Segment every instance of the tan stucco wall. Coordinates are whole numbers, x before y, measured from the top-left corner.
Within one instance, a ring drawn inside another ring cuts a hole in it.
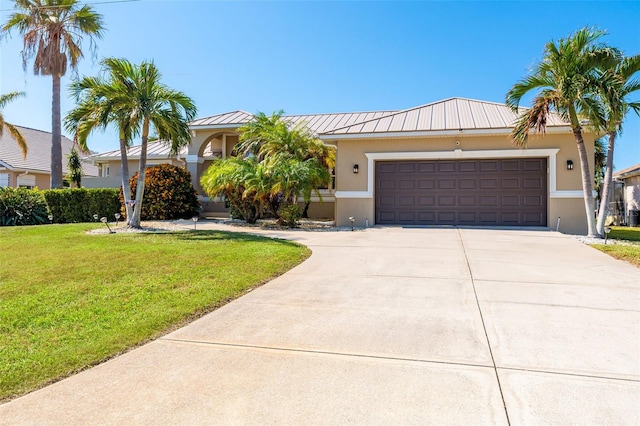
[[[365,153],[416,152],[439,152],[449,155],[456,150],[469,151],[512,150],[515,158],[521,156],[522,150],[509,142],[507,135],[474,136],[462,134],[454,137],[429,137],[394,139],[347,139],[333,140],[325,137],[325,143],[337,145],[336,184],[336,191],[375,191],[375,188],[368,188],[368,159]],[[581,167],[575,141],[571,133],[564,134],[548,134],[544,136],[531,136],[527,149],[558,149],[556,156],[556,191],[582,191]],[[548,205],[548,227],[555,229],[557,217],[562,216],[560,230],[567,233],[586,233],[586,216],[583,198],[579,198],[550,198]],[[336,221],[339,226],[350,226],[349,216],[356,217],[356,226],[363,226],[366,218],[371,225],[374,217],[375,193],[373,198],[339,198],[336,203]],[[593,177],[594,158],[593,160],[594,135],[586,134],[585,143],[589,159],[589,167]],[[573,160],[574,170],[567,171],[567,160]],[[355,175],[352,168],[357,163],[360,171]],[[549,191],[551,185],[548,179],[547,187]],[[492,158],[489,153],[486,158]]]
[[[29,172],[27,176],[35,176],[36,180],[36,187],[41,190],[50,189],[50,175],[47,173],[41,173]],[[15,171],[4,169],[0,173],[7,173],[9,176],[9,186],[15,188],[18,186],[18,176],[24,175],[24,171]]]
[[[626,210],[640,210],[640,176],[628,177],[630,178],[625,179],[625,192]]]

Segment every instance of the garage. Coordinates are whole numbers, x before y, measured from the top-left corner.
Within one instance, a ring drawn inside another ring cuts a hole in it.
[[[438,160],[375,161],[375,212],[377,224],[417,225],[525,226],[547,226],[547,158],[506,158],[502,159]]]

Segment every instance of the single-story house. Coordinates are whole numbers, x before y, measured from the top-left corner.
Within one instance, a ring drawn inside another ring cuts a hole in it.
[[[43,131],[20,126],[16,126],[27,142],[28,151],[26,157],[23,157],[21,150],[16,142],[6,130],[0,139],[0,187],[20,187],[46,189],[50,189],[51,171],[51,133]],[[73,147],[73,141],[63,136],[61,141],[63,160],[63,176],[68,173],[67,163],[66,159]],[[89,163],[83,163],[83,169],[85,176],[98,176],[97,168]]]
[[[322,191],[322,203],[314,199],[309,212],[311,216],[334,218],[338,226],[347,226],[354,217],[356,226],[377,225],[405,225],[538,226],[556,229],[557,223],[561,232],[581,234],[587,231],[579,160],[575,141],[569,125],[553,114],[550,118],[545,135],[531,135],[526,150],[515,146],[508,140],[517,116],[504,104],[459,98],[451,98],[404,110],[367,112],[291,115],[284,117],[293,123],[304,122],[324,143],[338,147],[334,185]],[[209,199],[200,186],[200,177],[215,158],[229,156],[238,140],[238,128],[252,119],[252,114],[242,111],[234,111],[194,120],[190,125],[192,141],[178,156],[171,157],[165,144],[149,147],[149,162],[173,162],[187,165],[205,212],[225,211],[223,201]],[[89,157],[105,173],[114,178],[119,174],[119,150]],[[592,172],[595,134],[585,132],[585,142]],[[130,171],[136,170],[136,147],[131,147]]]
[[[625,221],[629,225],[636,226],[640,225],[640,196],[640,164],[636,164],[636,165],[614,172],[613,177],[614,181],[619,182],[622,186],[622,196],[624,205]]]

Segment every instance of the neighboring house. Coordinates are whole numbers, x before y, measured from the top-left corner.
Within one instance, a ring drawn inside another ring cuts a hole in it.
[[[120,187],[122,182],[121,161],[120,149],[92,155],[84,158],[83,161],[93,165],[98,171],[97,177],[83,179],[83,185],[89,188],[110,187]],[[181,152],[176,155],[171,155],[171,148],[169,144],[163,141],[148,142],[147,151],[147,166],[162,164],[170,164],[182,167],[186,167],[186,162],[184,158],[187,148],[183,148]],[[138,170],[140,155],[142,146],[138,145],[128,148],[127,155],[130,177],[132,177]]]
[[[545,135],[531,135],[527,149],[521,149],[509,142],[509,136],[517,116],[504,104],[457,98],[451,98],[401,111],[292,115],[284,117],[293,123],[304,122],[324,143],[338,147],[335,172],[335,186],[322,191],[322,204],[315,198],[309,211],[311,217],[334,217],[338,226],[350,225],[349,217],[354,217],[356,226],[376,225],[405,225],[540,226],[555,229],[560,217],[559,230],[566,233],[587,233],[579,160],[574,137],[568,124],[551,115]],[[222,200],[209,199],[199,186],[200,177],[216,157],[228,157],[238,141],[238,128],[252,119],[252,115],[241,110],[195,120],[189,124],[192,134],[191,144],[174,159],[165,154],[155,161],[184,161],[191,175],[205,212],[225,211]],[[592,172],[595,134],[585,133],[585,142]],[[119,152],[113,151],[109,160],[110,174],[119,166]],[[97,164],[103,153],[90,158]]]
[[[29,150],[25,159],[16,142],[7,131],[3,132],[0,142],[0,187],[21,187],[45,189],[50,189],[51,159],[51,133],[24,127],[16,126],[25,138]],[[66,161],[67,157],[73,146],[73,142],[62,135],[63,175],[66,175],[68,171]],[[83,168],[85,176],[97,176],[97,168],[89,164],[84,164]]]
[[[613,178],[616,182],[620,182],[623,186],[623,198],[625,218],[625,222],[633,226],[638,226],[640,223],[640,164],[636,164],[636,165],[617,171],[613,174]]]

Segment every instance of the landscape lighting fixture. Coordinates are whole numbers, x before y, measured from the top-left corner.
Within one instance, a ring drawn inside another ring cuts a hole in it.
[[[359,166],[358,164],[354,164],[353,167],[353,173],[356,174],[359,172]]]
[[[567,160],[567,170],[571,171],[572,169],[573,171],[573,161],[571,160]]]
[[[121,217],[121,214],[119,213],[115,213],[114,216],[116,220],[116,225],[115,223],[116,228],[118,226],[118,222]]]
[[[112,231],[108,224],[107,217],[103,217],[99,220],[103,223],[104,223],[109,231],[110,235],[112,233],[116,233],[113,231]]]
[[[99,217],[99,216],[98,214],[94,214],[93,216],[94,220],[98,221]]]
[[[351,231],[355,231],[354,230],[355,217],[349,217],[349,221],[351,222]]]
[[[197,223],[199,219],[199,217],[198,216],[194,216],[193,218],[192,216],[192,219],[194,223],[194,230],[198,229],[197,228]]]
[[[53,216],[54,215],[50,214],[49,213],[48,218],[51,224],[53,221]]]

